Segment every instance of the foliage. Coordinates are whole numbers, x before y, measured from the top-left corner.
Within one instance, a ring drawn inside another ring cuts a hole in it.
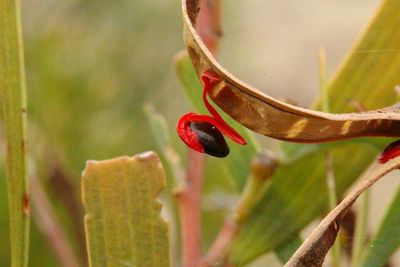
[[[247,227],[248,233],[244,230],[238,240],[238,244],[233,253],[238,262],[245,261],[283,241],[290,232],[296,233],[312,220],[316,215],[325,210],[328,203],[324,178],[325,174],[324,161],[324,151],[319,150],[317,145],[317,149],[303,155],[277,172],[274,182],[264,196],[259,206],[255,208],[254,215],[249,219]],[[382,63],[394,69],[399,69],[396,57],[400,52],[395,50],[391,56],[384,53],[360,55],[356,51],[371,51],[380,47],[386,47],[400,42],[398,28],[389,22],[399,19],[394,11],[399,4],[398,1],[385,1],[374,20],[342,64],[329,87],[330,108],[332,112],[345,112],[351,110],[350,100],[355,100],[370,109],[391,105],[397,98],[394,88],[400,81],[396,71],[392,72],[382,68]],[[365,140],[364,144],[358,141],[350,143],[346,142],[337,143],[331,150],[333,157],[337,194],[342,195],[345,190],[358,177],[377,155],[377,151]],[[306,145],[284,145],[291,146],[291,153],[296,154]],[[277,207],[286,206],[283,213],[276,214]],[[285,231],[279,236],[274,234],[279,228]],[[242,253],[244,247],[251,247],[246,254]],[[368,72],[368,80],[362,77]],[[311,201],[307,196],[313,196],[313,201]],[[379,140],[387,144],[388,140]],[[345,156],[352,154],[351,159]],[[268,220],[273,217],[274,223]],[[351,170],[345,166],[352,166]],[[384,149],[381,144],[380,149]],[[262,232],[263,236],[259,237]],[[389,25],[393,25],[392,29]]]
[[[29,229],[30,217],[30,198],[28,190],[27,157],[26,108],[26,99],[25,74],[23,52],[22,35],[20,23],[20,17],[19,2],[11,0],[2,0],[0,3],[0,89],[3,107],[5,134],[5,142],[7,153],[6,166],[8,195],[11,249],[11,266],[16,267],[28,266]]]
[[[84,267],[87,263],[83,223],[84,209],[80,198],[81,172],[87,159],[108,159],[123,155],[131,155],[152,149],[158,150],[167,174],[167,188],[161,197],[171,223],[172,265],[179,266],[180,252],[179,231],[181,227],[174,197],[174,187],[184,181],[188,161],[185,148],[175,134],[175,123],[178,115],[191,109],[179,90],[181,85],[188,99],[199,112],[207,113],[201,101],[201,87],[189,59],[182,52],[175,58],[176,78],[171,63],[174,53],[182,48],[180,8],[179,1],[125,1],[117,3],[102,1],[69,1],[41,2],[33,0],[22,2],[28,93],[30,175],[34,175],[50,201],[50,210],[60,223],[58,231],[65,233],[68,248],[53,246],[58,237],[51,235],[51,229],[44,227],[39,215],[47,205],[37,202],[32,212],[29,266],[63,266],[59,252],[71,251]],[[328,195],[326,183],[326,153],[332,153],[338,198],[345,196],[346,191],[391,140],[387,138],[364,138],[326,144],[294,144],[271,142],[243,128],[227,116],[223,115],[245,138],[250,145],[240,147],[230,142],[231,154],[227,159],[207,159],[202,202],[202,244],[204,254],[209,249],[225,221],[232,218],[243,191],[247,187],[252,176],[251,159],[266,147],[273,149],[279,157],[280,164],[269,181],[259,189],[263,193],[260,199],[247,199],[254,207],[248,210],[240,229],[226,253],[232,263],[241,266],[273,251],[285,263],[301,243],[300,233],[308,224],[328,211]],[[0,236],[0,266],[11,266],[11,254],[14,266],[22,266],[26,261],[24,254],[27,248],[28,222],[26,214],[20,208],[26,192],[26,157],[21,145],[25,138],[24,105],[24,81],[21,44],[17,38],[21,33],[16,18],[9,19],[8,15],[19,17],[17,12],[3,6],[14,8],[12,0],[0,0],[0,83],[4,114],[2,125],[4,141],[0,143],[13,152],[16,165],[7,169],[9,198],[7,199],[4,169],[0,177]],[[331,113],[356,112],[350,102],[355,101],[369,110],[388,106],[399,100],[395,88],[400,82],[399,76],[400,36],[398,11],[400,7],[399,0],[385,0],[380,6],[375,17],[345,58],[327,86],[327,99]],[[90,184],[101,176],[90,180],[86,171],[84,186],[87,212],[92,210],[91,204],[105,203],[108,221],[107,230],[117,230],[114,235],[107,232],[107,243],[114,244],[102,252],[96,251],[97,245],[106,243],[101,237],[102,231],[89,231],[89,257],[94,262],[109,251],[129,257],[129,247],[134,244],[122,236],[121,227],[133,229],[137,226],[120,216],[129,210],[134,213],[136,208],[156,207],[149,212],[159,219],[158,204],[154,204],[155,191],[146,201],[156,206],[145,205],[143,200],[134,201],[142,191],[123,196],[119,193],[126,189],[114,169],[107,183]],[[396,228],[400,221],[395,208],[400,200],[397,193],[372,241],[363,247],[362,266],[379,266],[386,262],[399,245]],[[160,260],[164,260],[163,265],[169,265],[167,237],[162,225]],[[228,5],[224,6],[227,17],[237,14],[247,24],[241,4]],[[258,60],[255,54],[244,47],[240,50],[253,55],[241,64],[245,69],[250,61]],[[297,92],[299,81],[294,81],[293,94],[300,98],[306,92]],[[143,169],[131,177],[137,180],[148,171]],[[110,194],[91,195],[97,187]],[[154,108],[146,108],[147,118],[142,108],[149,101]],[[321,101],[316,100],[314,107],[322,110]],[[154,190],[158,192],[162,185],[153,182]],[[87,225],[99,226],[99,221],[89,221]],[[286,73],[291,72],[290,62],[286,62]],[[12,168],[20,174],[11,179]],[[223,43],[222,48],[230,51],[230,44]],[[10,207],[9,216],[5,216],[8,203]],[[232,20],[223,24],[239,25]],[[9,227],[14,229],[9,241]],[[156,176],[162,176],[156,166]],[[276,34],[273,38],[279,38],[279,28]],[[221,62],[228,61],[225,54]],[[101,217],[98,208],[95,213]]]
[[[165,177],[157,156],[153,153],[148,153],[131,158],[125,157],[99,162],[89,161],[83,174],[82,181],[83,199],[86,210],[85,225],[89,255],[89,266],[152,266],[157,267],[170,266],[168,226],[160,217],[161,204],[155,201],[156,196],[165,186]]]

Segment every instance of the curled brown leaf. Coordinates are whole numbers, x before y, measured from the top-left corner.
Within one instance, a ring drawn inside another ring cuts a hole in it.
[[[343,217],[357,199],[363,192],[374,184],[385,175],[393,170],[400,168],[400,157],[398,157],[382,164],[377,161],[373,164],[364,176],[359,184],[342,200],[338,206],[329,213],[313,231],[309,237],[305,241],[285,265],[285,267],[293,267],[306,266],[308,267],[321,266],[327,253],[334,243]]]
[[[210,91],[210,96],[216,104],[220,107],[230,116],[241,124],[254,131],[273,138],[294,142],[307,143],[319,143],[365,136],[400,136],[400,105],[398,104],[379,110],[365,112],[341,114],[335,114],[316,111],[287,104],[271,97],[243,82],[231,74],[218,63],[202,41],[195,27],[197,22],[199,10],[198,0],[182,0],[184,24],[184,35],[186,48],[198,75],[201,76],[205,70],[210,70],[217,74],[221,79]]]

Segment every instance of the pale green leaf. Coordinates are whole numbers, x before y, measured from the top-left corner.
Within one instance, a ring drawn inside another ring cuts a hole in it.
[[[13,267],[17,267],[28,266],[29,228],[29,223],[30,211],[27,174],[27,152],[26,119],[26,95],[23,52],[22,34],[20,16],[19,0],[0,0],[0,89],[3,105],[4,121],[6,130],[7,164],[6,170],[8,194],[10,226],[11,252],[11,263]]]
[[[170,266],[169,232],[167,224],[160,216],[161,206],[156,197],[165,187],[165,179],[163,170],[157,155],[152,152],[130,157],[123,157],[102,161],[89,161],[83,174],[82,181],[82,190],[84,205],[86,210],[85,225],[90,267],[133,266],[150,266],[157,267]]]

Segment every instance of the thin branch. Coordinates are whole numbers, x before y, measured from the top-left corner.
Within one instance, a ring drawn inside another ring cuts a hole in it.
[[[203,178],[205,163],[205,155],[189,149],[188,154],[188,163],[186,177],[186,184],[177,189],[175,194],[176,196],[180,212],[182,232],[182,244],[183,264],[187,267],[194,267],[199,265],[201,260],[201,197]],[[208,48],[214,55],[218,49],[219,37],[221,36],[220,23],[220,10],[221,0],[201,0],[199,3],[200,11],[198,19],[197,28],[201,37]]]
[[[52,207],[48,198],[47,197],[45,192],[37,178],[33,177],[31,179],[31,185],[33,208],[34,210],[33,217],[37,225],[42,232],[50,243],[50,249],[52,249],[57,256],[57,258],[62,266],[69,267],[80,267],[79,263],[73,252],[56,216],[53,211]]]
[[[364,194],[360,197],[356,215],[357,215],[356,219],[355,232],[354,236],[353,243],[351,262],[351,267],[355,267],[359,266],[363,251],[365,248],[368,238],[368,220],[370,204],[370,190],[366,190]]]
[[[218,235],[209,249],[202,261],[202,267],[219,266],[225,262],[225,257],[226,251],[240,227],[241,226],[230,217],[225,219],[224,224],[221,229]]]
[[[64,207],[70,218],[71,223],[72,223],[75,236],[79,246],[80,258],[86,261],[87,257],[85,235],[83,221],[82,219],[83,215],[82,211],[80,208],[79,198],[77,196],[77,191],[73,184],[71,183],[72,179],[68,174],[64,167],[59,160],[58,156],[54,153],[48,152],[52,157],[48,159],[49,165],[47,173],[49,189],[49,193],[55,195],[60,202]]]
[[[321,46],[319,52],[319,70],[320,88],[322,103],[322,112],[330,112],[328,85],[329,81],[328,80],[326,54],[324,47]],[[325,155],[326,175],[326,181],[328,196],[329,210],[333,210],[337,205],[336,182],[334,174],[333,161],[332,155],[330,151],[327,151]],[[332,260],[332,267],[339,267],[341,260],[341,246],[340,242],[336,242],[333,244],[333,248],[331,252]]]
[[[193,150],[189,150],[188,155],[188,162],[186,180],[186,184],[175,189],[175,195],[179,206],[182,231],[182,249],[184,266],[189,267],[193,267],[198,266],[201,258],[201,240],[200,236],[201,230],[201,196],[205,159],[204,155]]]
[[[326,182],[328,194],[329,210],[333,210],[338,204],[337,202],[336,189],[336,182],[334,174],[332,154],[328,150],[325,155],[326,173]],[[333,244],[333,248],[331,252],[332,258],[332,266],[335,267],[339,267],[341,262],[341,245],[339,241]]]
[[[221,24],[221,6],[222,0],[200,0],[200,12],[197,21],[196,28],[204,43],[211,52],[215,55],[218,51],[219,44],[219,40],[222,35]]]

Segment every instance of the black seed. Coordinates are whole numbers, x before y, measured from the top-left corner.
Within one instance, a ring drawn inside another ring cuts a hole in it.
[[[192,122],[190,125],[190,129],[197,134],[200,142],[203,146],[206,153],[213,156],[218,157],[226,157],[230,151],[228,146],[222,134],[216,127],[211,124],[207,122]]]

